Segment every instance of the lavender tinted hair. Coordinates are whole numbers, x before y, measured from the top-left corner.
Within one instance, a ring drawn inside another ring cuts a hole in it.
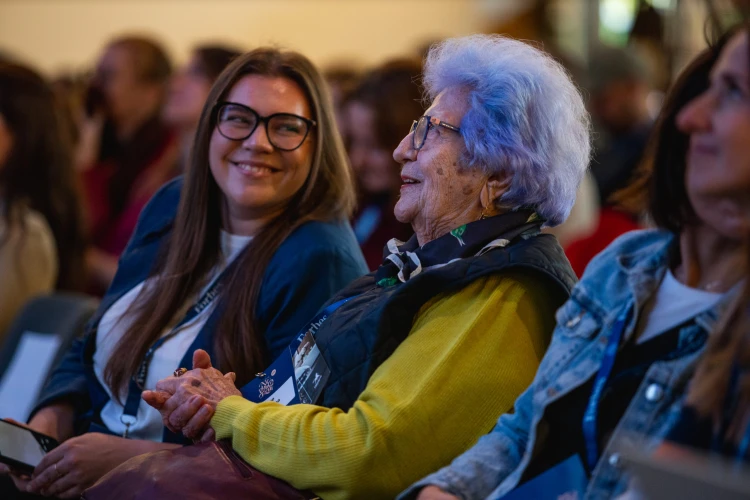
[[[427,56],[424,73],[424,85],[430,101],[448,87],[461,87],[468,91],[469,108],[460,125],[466,146],[467,165],[480,168],[488,175],[508,172],[513,175],[510,188],[498,201],[505,208],[533,207],[546,219],[548,227],[558,225],[566,219],[575,201],[577,188],[587,168],[590,155],[590,120],[580,93],[563,67],[547,54],[527,44],[498,35],[474,35],[465,37],[449,39],[432,47]]]

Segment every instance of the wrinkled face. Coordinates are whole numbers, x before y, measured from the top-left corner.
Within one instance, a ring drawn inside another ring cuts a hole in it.
[[[488,178],[478,169],[469,168],[461,162],[465,144],[460,134],[442,127],[431,126],[422,149],[415,151],[412,146],[412,132],[403,139],[394,153],[394,159],[402,165],[401,176],[401,196],[395,208],[395,215],[399,221],[411,224],[417,234],[437,237],[465,223],[478,219],[482,211],[480,193]],[[466,93],[458,88],[449,88],[439,94],[425,114],[439,119],[452,125],[459,126],[468,108]]]
[[[310,171],[315,145],[315,130],[311,131],[300,147],[292,151],[281,151],[272,146],[268,139],[265,126],[261,123],[247,139],[239,141],[225,138],[215,126],[209,144],[209,165],[214,178],[226,199],[230,216],[242,218],[265,218],[281,211],[304,184]],[[269,77],[257,75],[246,75],[239,80],[222,100],[250,107],[262,116],[278,113],[288,113],[312,119],[310,105],[302,89],[292,80],[282,77]]]
[[[107,49],[98,64],[95,76],[95,82],[103,93],[108,117],[117,123],[129,120],[131,116],[141,116],[154,111],[149,108],[155,105],[153,96],[154,92],[154,85],[143,81],[138,72],[133,55],[125,47],[114,46]]]
[[[698,217],[705,223],[727,237],[736,238],[744,236],[750,216],[750,75],[748,69],[748,35],[743,32],[734,36],[725,47],[711,73],[709,89],[686,105],[677,118],[677,126],[684,132],[690,135],[690,148],[688,153],[685,180],[688,195]]]
[[[13,144],[13,138],[10,129],[4,119],[1,113],[0,116],[0,170],[7,161],[10,155]]]
[[[378,194],[398,192],[401,182],[398,165],[394,161],[392,152],[382,147],[376,133],[375,112],[371,107],[357,101],[353,101],[345,107],[345,120],[349,125],[349,157],[361,187],[368,194]]]
[[[172,77],[163,113],[164,118],[166,122],[176,127],[189,130],[197,127],[201,112],[212,86],[212,81],[206,76],[201,67],[199,59],[194,55],[186,66],[182,68]]]

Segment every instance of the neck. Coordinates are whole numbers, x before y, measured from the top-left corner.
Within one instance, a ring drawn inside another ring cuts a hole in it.
[[[480,219],[482,213],[481,208],[471,207],[467,207],[464,211],[453,214],[449,214],[437,220],[426,220],[420,217],[415,218],[412,224],[412,227],[417,237],[419,245],[422,246],[448,233],[452,230],[461,226]]]
[[[730,239],[703,225],[686,227],[681,234],[679,243],[681,258],[681,262],[674,270],[675,277],[688,287],[719,293],[728,291],[746,275],[747,245],[741,240]]]

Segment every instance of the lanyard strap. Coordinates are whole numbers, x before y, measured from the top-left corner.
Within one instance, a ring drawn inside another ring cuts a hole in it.
[[[140,405],[142,392],[144,390],[150,363],[155,353],[164,343],[173,338],[187,325],[210,307],[218,296],[222,285],[222,279],[227,273],[231,266],[227,266],[214,280],[206,291],[186,313],[182,320],[165,335],[159,338],[147,351],[136,373],[129,381],[128,395],[124,407],[123,414],[120,419],[126,427],[123,437],[128,437],[129,429],[137,420],[137,412]]]
[[[618,318],[612,327],[608,342],[596,377],[591,395],[583,418],[582,427],[586,450],[586,458],[589,466],[589,470],[593,470],[599,458],[597,439],[597,428],[598,408],[606,385],[611,375],[614,366],[618,348],[628,320],[630,316],[631,309],[629,306]]]

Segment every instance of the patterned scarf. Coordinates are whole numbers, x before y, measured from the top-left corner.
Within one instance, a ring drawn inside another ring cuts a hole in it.
[[[375,279],[378,286],[385,287],[405,282],[430,268],[440,267],[460,259],[480,255],[494,248],[504,247],[517,237],[522,236],[526,237],[538,234],[544,221],[532,209],[519,209],[519,210],[472,222],[456,228],[444,235],[420,247],[415,234],[405,243],[394,238],[389,241],[384,251],[384,261],[376,272]]]

